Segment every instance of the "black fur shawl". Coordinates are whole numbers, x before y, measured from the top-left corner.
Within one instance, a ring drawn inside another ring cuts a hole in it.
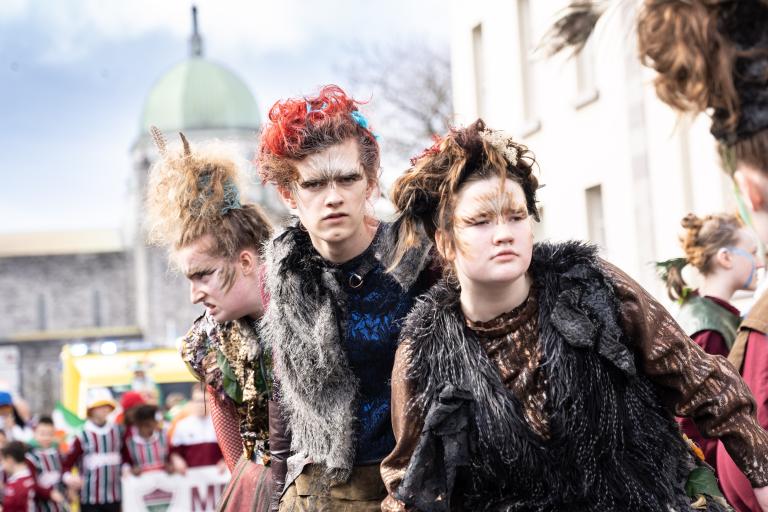
[[[465,423],[454,417],[450,438],[474,447],[467,463],[443,471],[449,477],[459,471],[456,481],[463,483],[454,494],[453,510],[472,510],[539,511],[662,511],[691,509],[683,486],[693,462],[670,413],[661,405],[652,383],[636,368],[632,345],[620,325],[620,306],[609,280],[601,270],[593,247],[575,242],[536,245],[530,270],[538,295],[542,363],[548,377],[547,406],[550,416],[550,440],[537,436],[526,424],[519,401],[502,384],[499,373],[463,320],[457,291],[444,283],[437,284],[412,310],[401,336],[410,343],[408,376],[417,391],[412,406],[429,413],[426,430],[435,416],[464,411],[470,418],[469,434],[457,437],[457,428]],[[436,451],[420,442],[396,497],[423,510],[448,510],[444,505],[426,507],[422,499],[430,477],[419,468],[433,467],[433,460],[418,460],[420,455],[447,457],[462,453],[461,445]]]

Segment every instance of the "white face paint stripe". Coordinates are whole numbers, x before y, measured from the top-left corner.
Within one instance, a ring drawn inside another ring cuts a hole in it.
[[[528,216],[527,208],[525,204],[517,200],[512,192],[506,192],[499,190],[498,192],[485,194],[474,199],[472,209],[467,212],[462,216],[458,218],[459,226],[471,224],[471,221],[478,218],[498,219],[502,219],[509,214],[519,214],[526,217]]]

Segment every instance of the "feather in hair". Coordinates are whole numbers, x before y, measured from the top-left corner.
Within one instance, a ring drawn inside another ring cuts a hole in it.
[[[151,135],[161,157],[165,158],[167,153],[167,142],[164,136],[161,131],[154,125],[150,127]]]
[[[610,0],[576,0],[561,11],[561,15],[543,37],[540,47],[544,50],[547,56],[553,56],[568,48],[572,49],[572,55],[578,54],[583,48],[596,27],[598,21],[607,10]]]

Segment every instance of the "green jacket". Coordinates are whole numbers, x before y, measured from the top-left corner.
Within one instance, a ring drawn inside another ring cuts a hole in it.
[[[696,295],[690,295],[683,303],[676,319],[680,325],[689,336],[702,331],[709,330],[718,332],[722,335],[727,346],[730,351],[736,337],[741,318],[709,299]]]

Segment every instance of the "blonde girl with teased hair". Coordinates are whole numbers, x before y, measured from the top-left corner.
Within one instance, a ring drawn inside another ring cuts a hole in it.
[[[191,302],[205,306],[205,313],[196,320],[183,340],[180,354],[190,370],[206,389],[217,439],[233,477],[221,498],[217,511],[266,510],[269,506],[272,484],[268,444],[268,402],[271,396],[271,382],[268,357],[258,333],[258,321],[263,313],[261,247],[271,235],[271,224],[258,205],[245,203],[242,198],[244,176],[235,156],[216,143],[193,148],[182,133],[180,148],[169,148],[161,132],[153,127],[152,132],[161,157],[150,169],[146,201],[149,242],[168,248],[171,260],[189,281]]]

